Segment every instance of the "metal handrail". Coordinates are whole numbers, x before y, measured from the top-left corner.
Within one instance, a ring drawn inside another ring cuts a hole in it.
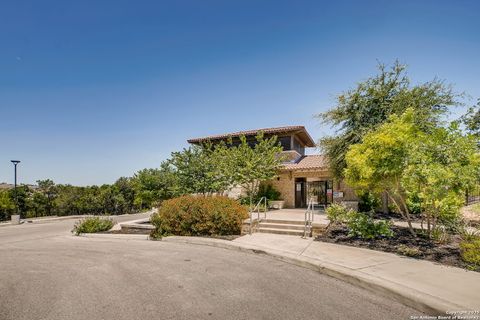
[[[307,205],[307,210],[305,211],[304,228],[304,233],[303,238],[307,238],[307,233],[308,233],[310,237],[311,234],[313,221],[314,219],[314,198],[310,198]]]
[[[250,212],[250,228],[249,233],[252,234],[253,224],[253,215],[256,211],[257,215],[257,220],[256,231],[258,231],[258,227],[260,219],[260,206],[262,202],[263,201],[265,205],[264,208],[264,219],[266,219],[267,205],[267,199],[265,196],[261,198],[256,205]]]

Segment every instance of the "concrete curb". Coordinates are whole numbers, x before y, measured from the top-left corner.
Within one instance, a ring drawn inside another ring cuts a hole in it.
[[[209,246],[250,253],[263,254],[285,262],[310,269],[330,276],[378,294],[379,293],[403,304],[430,315],[445,315],[446,311],[459,310],[466,310],[465,307],[457,305],[409,287],[387,280],[369,275],[357,270],[350,269],[345,267],[311,258],[285,252],[252,245],[247,245],[225,240],[205,238],[172,236],[163,238],[162,241],[174,243],[179,243]]]
[[[11,226],[16,226],[24,224],[38,224],[73,219],[81,219],[91,217],[102,217],[109,218],[122,217],[137,214],[151,214],[155,212],[154,210],[149,210],[151,211],[132,213],[134,214],[111,215],[80,215],[58,216],[43,217],[33,218],[21,219],[20,224],[11,224],[10,221],[0,222],[0,227]],[[121,223],[125,223],[147,219],[146,217],[142,219],[137,219],[129,221],[121,222]]]
[[[107,239],[111,239],[132,240],[140,240],[144,241],[145,240],[149,240],[149,235],[129,234],[117,234],[97,233],[82,233],[78,236],[85,238],[90,238]]]
[[[36,224],[47,223],[57,221],[61,221],[71,219],[79,219],[85,217],[91,217],[88,215],[71,215],[73,216],[54,217],[34,218],[21,219],[20,224],[11,224],[10,221],[0,223],[0,227],[9,226],[16,226],[24,224]]]

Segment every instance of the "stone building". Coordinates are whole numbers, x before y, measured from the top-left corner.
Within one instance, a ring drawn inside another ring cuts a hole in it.
[[[307,205],[307,199],[313,199],[317,204],[326,205],[336,202],[341,202],[356,208],[358,199],[354,191],[342,181],[334,179],[328,168],[327,162],[324,156],[319,154],[306,154],[306,149],[315,147],[315,142],[307,131],[304,126],[286,126],[284,127],[267,128],[237,132],[192,139],[187,140],[192,144],[201,144],[207,142],[217,143],[231,139],[233,145],[240,143],[240,136],[245,136],[249,144],[254,145],[256,141],[256,136],[259,132],[263,132],[266,138],[276,136],[283,148],[283,152],[286,159],[278,173],[278,177],[268,182],[274,186],[280,192],[286,208],[305,208]]]

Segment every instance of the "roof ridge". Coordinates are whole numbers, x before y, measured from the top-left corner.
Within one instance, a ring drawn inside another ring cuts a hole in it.
[[[249,136],[254,135],[260,132],[264,132],[265,134],[286,133],[292,131],[298,130],[302,131],[306,136],[306,138],[312,146],[315,144],[313,140],[306,129],[304,125],[291,125],[289,126],[284,126],[264,128],[255,129],[238,131],[234,132],[219,134],[190,139],[186,142],[192,143],[196,143],[204,141],[212,140],[216,140],[223,139],[231,137],[236,137],[244,135]]]

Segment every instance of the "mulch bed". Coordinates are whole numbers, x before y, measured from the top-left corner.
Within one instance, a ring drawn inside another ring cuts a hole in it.
[[[431,261],[446,265],[468,269],[468,265],[461,259],[459,245],[461,240],[459,236],[452,235],[449,242],[444,244],[437,243],[419,234],[415,239],[408,230],[409,229],[396,226],[391,227],[395,235],[391,238],[386,238],[371,240],[367,240],[356,237],[349,237],[347,228],[343,226],[331,226],[328,231],[316,237],[315,241],[320,241],[357,247],[405,255],[418,259],[422,259]],[[474,271],[480,271],[480,268]]]
[[[373,216],[374,219],[387,220],[404,220],[403,218],[400,214],[393,212],[386,213],[380,212],[375,212]],[[416,222],[420,223],[422,219],[418,216],[413,214],[410,216],[412,222]]]

